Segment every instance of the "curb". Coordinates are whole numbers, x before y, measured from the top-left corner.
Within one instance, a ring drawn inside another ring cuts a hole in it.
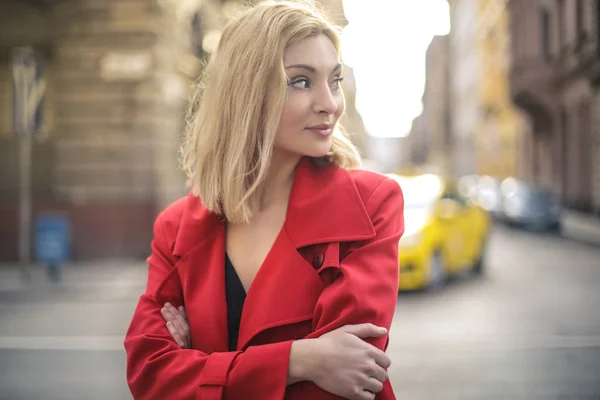
[[[571,211],[564,210],[563,213],[563,236],[576,240],[600,246],[600,219],[592,215]]]

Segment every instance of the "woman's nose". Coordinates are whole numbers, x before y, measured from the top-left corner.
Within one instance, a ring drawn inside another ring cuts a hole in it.
[[[334,96],[330,88],[326,87],[316,91],[315,96],[316,97],[314,102],[315,106],[315,112],[320,113],[332,114],[336,112],[338,105]]]

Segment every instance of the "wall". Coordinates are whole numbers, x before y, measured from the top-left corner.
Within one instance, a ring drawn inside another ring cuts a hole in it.
[[[456,0],[451,2],[450,12],[452,29],[450,34],[451,70],[451,103],[452,123],[451,132],[454,156],[453,169],[454,175],[460,176],[475,173],[474,149],[473,140],[479,121],[480,113],[479,85],[481,74],[481,67],[478,52],[477,41],[478,8],[476,2],[471,0]]]

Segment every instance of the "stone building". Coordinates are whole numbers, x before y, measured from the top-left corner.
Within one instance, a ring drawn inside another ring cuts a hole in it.
[[[479,57],[481,61],[481,73],[480,91],[482,111],[475,137],[476,169],[478,174],[493,176],[499,178],[505,178],[511,176],[521,176],[520,140],[529,128],[526,116],[513,104],[509,88],[511,57],[510,45],[511,41],[507,0],[478,0],[480,9],[479,15],[478,40]]]
[[[141,256],[148,252],[153,216],[165,205],[184,193],[183,177],[177,170],[177,145],[190,75],[197,74],[185,59],[194,51],[191,38],[193,16],[188,16],[185,29],[175,22],[187,19],[169,1],[117,0],[94,1],[84,0],[7,0],[0,4],[0,44],[2,59],[0,63],[1,111],[0,165],[3,172],[0,184],[0,258],[4,260],[16,259],[18,159],[15,155],[17,143],[12,131],[12,102],[10,56],[12,49],[19,46],[31,46],[43,61],[47,88],[44,103],[44,129],[34,142],[32,170],[33,219],[42,212],[61,211],[69,216],[72,229],[72,248],[74,258]],[[178,40],[187,33],[188,41]]]
[[[115,257],[146,257],[149,251],[153,221],[157,213],[173,200],[185,194],[184,176],[178,169],[178,148],[191,86],[201,71],[202,61],[218,43],[220,30],[227,16],[236,6],[236,1],[213,0],[2,0],[0,8],[0,261],[16,260],[18,256],[18,200],[19,172],[18,141],[13,132],[12,111],[11,54],[16,47],[29,46],[37,52],[44,65],[46,87],[42,133],[34,139],[32,154],[32,218],[50,211],[61,211],[69,216],[72,234],[72,256],[76,259]],[[339,23],[346,24],[340,0],[327,0]]]
[[[423,111],[422,115],[424,128],[425,140],[427,144],[427,164],[432,168],[441,173],[450,173],[452,169],[452,153],[450,107],[450,91],[449,46],[449,35],[434,36],[426,52],[426,80],[423,98]]]
[[[482,72],[478,44],[478,28],[480,12],[477,0],[449,0],[451,29],[449,37],[450,99],[452,150],[452,171],[455,176],[461,176],[476,173],[474,138],[479,125],[482,108],[479,93]]]
[[[520,163],[520,139],[523,132],[528,129],[527,118],[513,105],[509,90],[511,54],[510,48],[511,38],[507,0],[449,0],[451,25],[447,58],[449,81],[449,97],[448,104],[450,115],[448,150],[452,152],[453,161],[451,169],[455,177],[470,174],[489,175],[499,178],[511,176],[521,176]]]
[[[402,167],[407,167],[422,166],[428,163],[430,150],[428,140],[428,134],[426,121],[423,113],[412,119],[410,131],[403,142],[403,147],[404,153],[402,157],[404,163],[403,163]]]
[[[526,136],[524,142],[524,156],[527,161],[526,175],[529,179],[551,187],[560,195],[565,204],[575,208],[600,212],[600,32],[599,26],[600,0],[510,0],[512,47],[511,92],[514,103],[528,114],[532,123],[531,133]]]

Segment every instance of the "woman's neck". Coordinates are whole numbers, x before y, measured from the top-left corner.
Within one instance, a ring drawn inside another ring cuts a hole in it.
[[[295,170],[301,157],[287,155],[287,156],[274,152],[272,158],[267,175],[266,179],[259,189],[257,199],[259,212],[275,205],[287,204],[291,191]]]

